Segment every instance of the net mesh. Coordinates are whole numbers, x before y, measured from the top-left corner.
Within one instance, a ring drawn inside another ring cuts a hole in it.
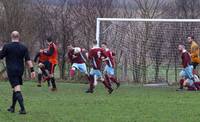
[[[179,77],[179,73],[181,69],[181,65],[180,54],[177,48],[179,44],[184,44],[189,51],[190,47],[187,41],[187,36],[192,34],[195,38],[195,42],[199,43],[200,36],[199,32],[200,32],[200,22],[136,22],[132,21],[130,22],[101,22],[101,27],[100,40],[108,43],[110,48],[117,54],[115,58],[116,58],[116,73],[119,80],[125,81],[142,83],[157,82],[166,82],[170,84],[178,81]]]

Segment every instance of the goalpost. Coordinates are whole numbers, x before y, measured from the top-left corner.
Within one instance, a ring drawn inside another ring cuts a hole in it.
[[[119,21],[123,22],[121,21],[127,22],[125,21],[129,22],[127,21],[131,22],[129,21],[138,22],[200,22],[200,19],[147,19],[131,18],[97,18],[96,23],[96,40],[99,46],[100,36],[100,26],[101,22],[106,21]]]
[[[128,80],[136,82],[143,82],[141,83],[165,81],[173,83],[177,81],[179,77],[179,72],[181,67],[180,56],[177,50],[178,44],[183,44],[189,47],[186,36],[191,35],[195,36],[196,42],[200,41],[200,19],[151,19],[129,18],[97,18],[96,23],[96,40],[99,46],[101,41],[104,40],[109,41],[111,49],[117,52],[118,68],[119,75],[121,75],[117,77],[122,80]]]

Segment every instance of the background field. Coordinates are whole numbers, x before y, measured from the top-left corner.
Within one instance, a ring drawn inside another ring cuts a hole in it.
[[[45,87],[39,88],[35,87],[36,84],[32,82],[26,82],[23,88],[23,92],[26,104],[25,103],[28,114],[26,115],[18,115],[17,112],[13,114],[7,112],[6,110],[10,103],[11,92],[10,92],[8,83],[2,82],[0,84],[0,122],[57,122],[199,122],[200,110],[200,101],[199,92],[176,92],[174,87],[169,88],[150,88],[138,86],[132,86],[122,85],[122,87],[114,92],[112,95],[108,95],[101,84],[98,86],[94,94],[85,94],[84,91],[87,87],[86,85],[61,83],[58,84],[59,91],[54,93],[48,91],[45,83]]]

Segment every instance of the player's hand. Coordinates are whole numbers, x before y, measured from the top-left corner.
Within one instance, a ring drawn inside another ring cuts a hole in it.
[[[31,72],[31,79],[34,79],[36,77],[36,73],[35,72]]]
[[[43,53],[45,51],[41,49],[40,48],[40,53]]]
[[[77,58],[77,56],[73,55],[73,58]]]

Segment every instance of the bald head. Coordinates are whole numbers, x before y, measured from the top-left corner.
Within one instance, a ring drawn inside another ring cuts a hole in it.
[[[12,41],[19,41],[20,35],[18,31],[14,31],[11,33],[11,37]]]

